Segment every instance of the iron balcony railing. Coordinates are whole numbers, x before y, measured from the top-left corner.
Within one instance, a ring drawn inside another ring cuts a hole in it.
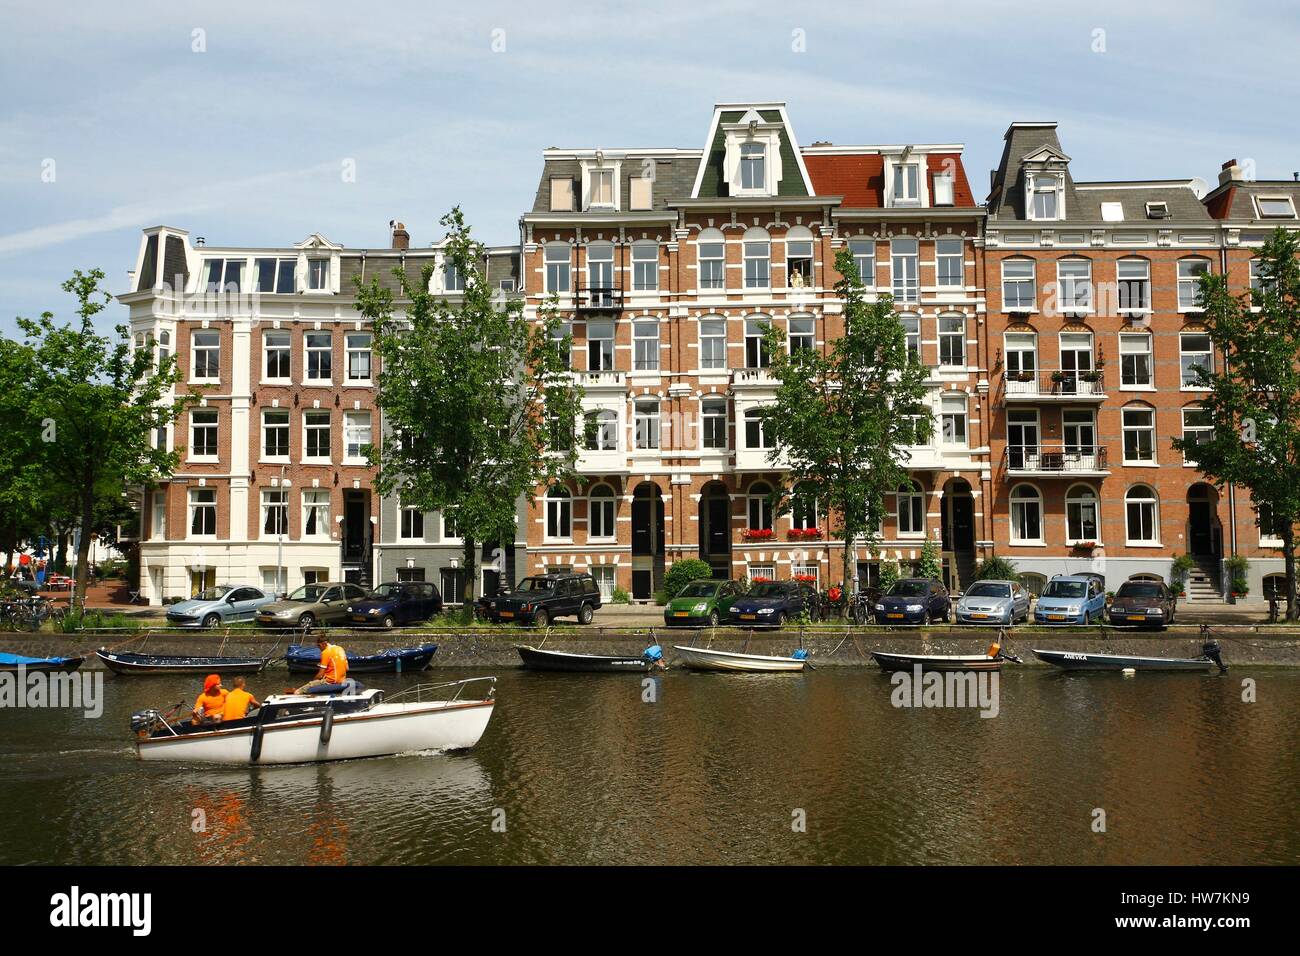
[[[1007,445],[1004,454],[1004,465],[1009,472],[1029,474],[1073,474],[1105,471],[1107,467],[1107,450],[1104,446],[1063,443]]]
[[[1051,371],[1025,372],[1007,371],[1004,376],[1005,395],[1009,398],[1065,397],[1070,398],[1105,397],[1105,384],[1104,373],[1100,370],[1070,371]]]
[[[624,294],[621,288],[609,286],[586,286],[577,288],[576,295],[576,307],[578,311],[601,312],[617,312],[622,311]]]

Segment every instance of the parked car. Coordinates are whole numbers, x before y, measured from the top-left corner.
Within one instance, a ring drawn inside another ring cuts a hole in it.
[[[961,596],[955,607],[956,622],[962,624],[990,624],[1011,625],[1023,620],[1028,620],[1030,612],[1030,594],[1020,583],[1007,580],[980,580],[972,583]]]
[[[820,604],[817,592],[807,584],[794,581],[766,581],[754,585],[748,593],[738,596],[732,603],[728,617],[729,622],[735,624],[758,624],[781,626],[790,618],[799,616],[806,611],[813,620],[818,616]]]
[[[1109,608],[1109,622],[1115,625],[1164,627],[1175,622],[1176,606],[1176,595],[1163,582],[1151,581],[1126,581],[1117,591]]]
[[[904,578],[897,581],[883,594],[875,605],[874,612],[876,622],[880,624],[928,624],[935,620],[949,621],[951,614],[951,599],[947,589],[939,580],[920,578]]]
[[[184,628],[193,627],[213,628],[223,624],[252,620],[262,608],[275,601],[275,595],[255,586],[240,584],[227,584],[207,588],[188,600],[171,605],[165,613],[169,626]]]
[[[349,621],[356,625],[376,625],[388,628],[426,620],[442,611],[443,603],[440,593],[431,582],[388,582],[379,585],[368,597],[350,604],[347,609]]]
[[[554,573],[524,578],[515,588],[492,599],[490,615],[492,621],[514,621],[545,626],[556,617],[574,615],[582,625],[590,623],[596,610],[603,606],[599,589],[591,574]]]
[[[1104,617],[1106,597],[1103,578],[1099,575],[1058,575],[1050,579],[1035,605],[1034,618],[1036,623],[1087,624]]]
[[[739,582],[714,579],[701,579],[688,583],[665,607],[664,616],[665,626],[684,625],[704,625],[715,626],[721,621],[728,620],[733,603],[745,593]]]
[[[345,622],[348,616],[348,606],[365,599],[370,593],[357,584],[338,582],[318,582],[305,585],[290,593],[285,599],[268,604],[259,609],[256,619],[261,626],[310,628],[319,624],[335,624]]]

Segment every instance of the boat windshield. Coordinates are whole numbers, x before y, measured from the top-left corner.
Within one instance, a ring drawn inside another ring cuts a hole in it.
[[[401,584],[387,583],[389,584],[383,584],[373,591],[371,597],[379,599],[395,599],[401,596]]]
[[[757,598],[772,597],[777,597],[783,595],[786,591],[785,585],[779,582],[765,582],[756,585],[751,589],[748,596]]]
[[[965,591],[965,595],[971,596],[1005,598],[1010,596],[1010,585],[985,582],[977,582]]]
[[[1050,581],[1043,593],[1043,597],[1068,598],[1081,598],[1085,596],[1087,588],[1085,583],[1078,581],[1059,581]]]
[[[705,581],[697,581],[689,584],[679,593],[678,597],[714,597],[719,586],[717,582]]]
[[[526,578],[518,585],[518,590],[538,592],[543,591],[551,591],[554,587],[554,581],[546,578]]]
[[[227,594],[231,592],[232,588],[224,585],[221,585],[206,589],[197,594],[193,599],[199,601],[218,601],[224,598]]]
[[[921,581],[905,580],[896,582],[890,589],[888,593],[891,596],[902,596],[906,597],[921,596],[927,593],[928,587],[927,582]]]
[[[1131,598],[1156,598],[1160,596],[1160,586],[1154,583],[1136,582],[1125,582],[1116,593],[1116,597]]]
[[[289,594],[286,600],[296,602],[317,603],[327,588],[322,584],[309,584],[301,587]]]

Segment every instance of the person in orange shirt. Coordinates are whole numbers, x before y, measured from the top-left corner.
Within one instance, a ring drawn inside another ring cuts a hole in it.
[[[341,646],[330,644],[324,635],[320,634],[316,640],[321,653],[320,666],[313,680],[296,689],[293,693],[300,694],[309,693],[315,687],[342,684],[347,677],[347,654]]]
[[[194,723],[212,723],[219,722],[222,718],[229,693],[221,686],[221,680],[218,674],[210,674],[205,678],[203,691],[196,699],[193,711]]]
[[[259,708],[263,705],[250,693],[245,690],[245,677],[237,676],[233,682],[233,688],[228,692],[222,716],[223,721],[237,720],[246,717],[252,708]]]

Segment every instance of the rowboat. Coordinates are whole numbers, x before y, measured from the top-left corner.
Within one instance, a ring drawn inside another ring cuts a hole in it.
[[[621,657],[572,653],[552,650],[544,650],[525,645],[515,645],[516,649],[525,668],[534,670],[576,672],[646,672],[662,666],[661,657],[652,658],[646,655]]]
[[[150,655],[116,652],[101,647],[96,653],[107,669],[120,675],[180,674],[193,673],[244,674],[260,673],[269,663],[270,657],[230,657],[206,656]]]
[[[398,673],[423,670],[428,667],[438,645],[426,644],[414,647],[386,649],[370,655],[347,655],[348,673]],[[313,645],[290,645],[286,651],[285,657],[290,673],[314,673],[320,668],[320,649]]]
[[[136,735],[136,752],[140,760],[246,765],[320,762],[416,752],[467,749],[476,745],[486,728],[494,708],[494,677],[485,677],[437,685],[420,685],[386,700],[383,691],[375,689],[329,696],[287,694],[270,696],[254,715],[235,721],[194,725],[190,720],[172,723],[156,710],[139,711],[131,716],[131,728]],[[485,699],[459,699],[466,685],[482,681],[491,682]],[[423,694],[450,687],[458,688],[450,699],[423,700]]]
[[[83,657],[58,657],[38,658],[0,652],[0,673],[17,673],[21,670],[26,673],[48,672],[75,672],[83,663]]]
[[[919,666],[922,671],[999,671],[1003,661],[1021,662],[1019,657],[1003,651],[999,643],[994,643],[985,654],[969,655],[920,655],[898,654],[879,651],[871,651],[871,656],[885,672],[912,671]]]
[[[1033,653],[1044,662],[1068,670],[1095,670],[1122,671],[1127,669],[1153,671],[1205,671],[1217,667],[1221,673],[1228,671],[1221,658],[1221,649],[1216,641],[1203,644],[1201,656],[1194,658],[1170,658],[1105,654],[1086,652],[1033,649]]]
[[[806,653],[801,650],[788,657],[784,657],[739,653],[685,646],[674,645],[683,666],[696,670],[741,672],[802,672],[807,664]]]

